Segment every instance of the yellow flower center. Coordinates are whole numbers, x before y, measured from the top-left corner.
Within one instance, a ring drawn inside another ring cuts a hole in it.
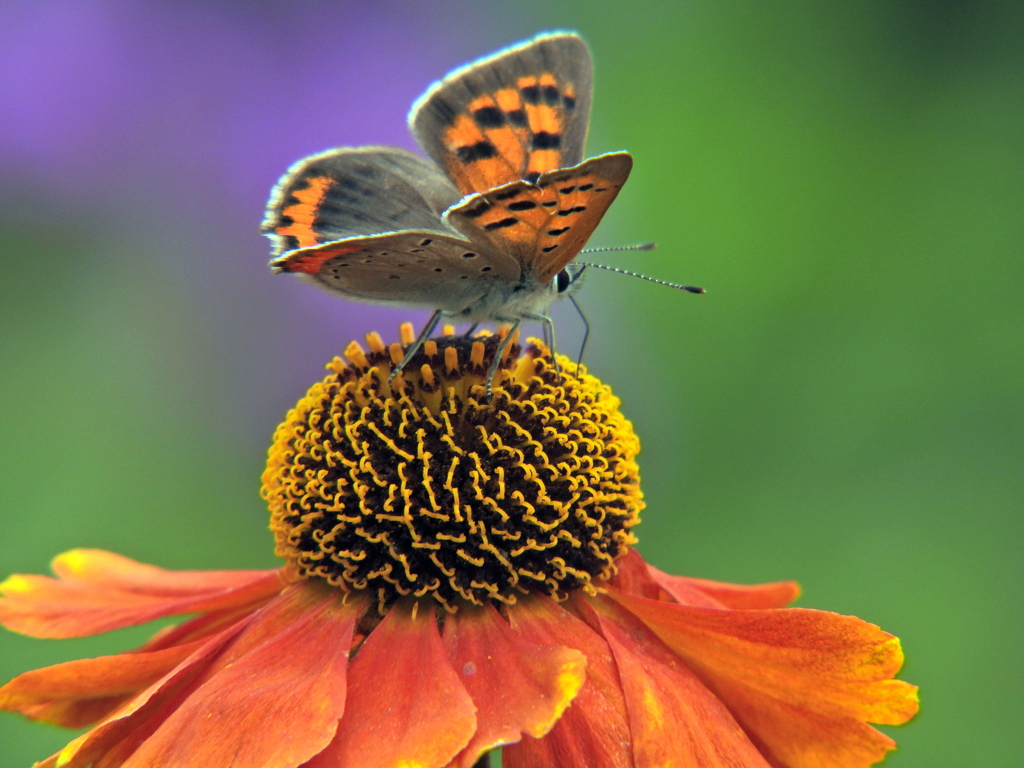
[[[525,350],[510,344],[488,401],[484,384],[500,336],[461,337],[448,334],[428,341],[390,385],[389,374],[412,340],[412,326],[402,326],[402,342],[386,347],[377,333],[368,334],[369,353],[356,342],[328,365],[331,375],[313,386],[277,429],[263,480],[263,494],[269,503],[277,553],[306,577],[321,578],[346,591],[374,590],[381,610],[400,596],[429,594],[453,611],[462,599],[479,605],[491,599],[512,604],[518,595],[537,591],[562,600],[573,590],[594,591],[594,582],[612,575],[614,559],[636,540],[630,532],[643,507],[635,458],[640,444],[609,388],[562,356],[556,373],[551,354],[541,342],[531,339]]]

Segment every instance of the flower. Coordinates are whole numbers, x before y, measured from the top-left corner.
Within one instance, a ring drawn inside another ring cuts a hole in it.
[[[195,616],[160,632],[138,650],[26,672],[0,688],[0,708],[67,727],[93,727],[40,766],[308,768],[468,768],[502,745],[503,764],[515,768],[625,768],[653,766],[852,767],[879,761],[895,744],[867,723],[902,724],[917,712],[916,687],[894,678],[903,661],[898,639],[859,619],[821,611],[786,607],[799,593],[793,582],[740,586],[666,574],[645,563],[633,547],[642,502],[635,459],[639,445],[611,390],[561,357],[560,371],[541,342],[510,348],[490,400],[482,384],[499,338],[443,336],[430,341],[391,385],[387,375],[413,337],[407,324],[400,343],[386,347],[377,334],[368,335],[369,353],[354,343],[288,415],[276,433],[263,481],[281,568],[267,571],[168,571],[98,550],[73,550],[53,560],[54,576],[14,575],[0,585],[0,622],[15,631],[39,637],[79,637],[178,614]]]

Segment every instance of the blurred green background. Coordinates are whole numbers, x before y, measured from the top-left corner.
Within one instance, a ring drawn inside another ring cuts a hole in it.
[[[648,508],[639,532],[643,555],[665,570],[737,582],[798,578],[805,590],[799,605],[856,614],[901,637],[908,658],[903,677],[922,686],[922,713],[909,726],[887,729],[901,744],[885,765],[1016,767],[1024,754],[1022,642],[1024,446],[1024,5],[1009,2],[555,3],[96,3],[11,2],[0,8],[0,96],[9,110],[0,132],[0,572],[45,572],[50,557],[73,546],[102,547],[173,569],[273,567],[258,481],[270,435],[281,416],[348,340],[375,328],[394,339],[399,321],[424,316],[346,304],[265,270],[266,246],[255,232],[268,188],[292,160],[334,144],[411,143],[402,122],[409,104],[427,84],[458,64],[548,28],[577,28],[588,38],[597,65],[589,154],[628,148],[636,159],[633,177],[591,245],[658,241],[653,253],[605,254],[604,262],[708,288],[701,298],[609,274],[591,274],[580,296],[592,320],[589,368],[614,386],[642,439],[641,467]],[[150,627],[76,641],[41,641],[0,633],[0,678],[62,660],[132,648],[151,632]],[[70,733],[0,714],[0,768],[26,766],[65,745]],[[580,322],[562,306],[556,312],[562,351],[575,354]]]

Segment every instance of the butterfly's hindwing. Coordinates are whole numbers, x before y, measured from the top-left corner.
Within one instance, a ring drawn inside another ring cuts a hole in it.
[[[463,239],[427,230],[397,232],[348,239],[290,252],[270,263],[275,271],[303,273],[324,287],[358,300],[461,311],[489,292],[495,284],[514,285],[520,280],[520,269],[512,258]]]
[[[576,256],[584,246],[627,179],[632,166],[632,157],[626,152],[617,152],[592,158],[572,168],[561,169],[544,174],[534,183],[519,181],[467,198],[445,213],[445,218],[473,242],[509,253],[521,263],[525,272],[544,282],[548,281]]]
[[[460,198],[460,193],[431,162],[407,150],[387,147],[337,148],[306,158],[293,166],[280,181],[270,200],[262,229],[274,242],[274,255],[349,237],[410,229],[447,230],[440,217],[441,212]]]
[[[421,146],[444,169],[463,193],[481,192],[519,179],[533,179],[550,170],[576,165],[582,160],[590,109],[592,82],[592,66],[589,52],[582,39],[571,33],[546,34],[457,70],[435,85],[414,105],[410,115],[410,128]]]

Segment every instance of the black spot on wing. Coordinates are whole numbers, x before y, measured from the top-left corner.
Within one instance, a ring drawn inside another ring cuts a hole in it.
[[[492,205],[486,200],[482,199],[477,204],[470,208],[467,208],[461,211],[461,215],[467,218],[472,219],[477,218],[491,209]]]
[[[594,185],[592,183],[588,183],[579,186],[577,190],[583,192],[588,191],[593,188]]]
[[[483,159],[487,159],[497,156],[497,149],[490,141],[484,140],[471,145],[461,146],[456,151],[456,155],[461,162],[466,163],[471,163]]]
[[[541,88],[537,85],[530,85],[520,89],[520,93],[524,102],[531,104],[539,104],[541,97]]]
[[[570,208],[563,210],[558,211],[556,215],[562,217],[568,216],[573,214],[580,213],[586,211],[586,206],[575,206],[577,207]]]
[[[563,234],[571,229],[571,227],[567,226],[565,227],[556,229],[548,230],[547,233],[550,236],[559,236]]]
[[[547,85],[542,88],[541,94],[545,103],[550,106],[556,106],[560,101],[560,94],[556,86],[552,85]]]
[[[545,131],[540,131],[533,135],[532,142],[532,147],[539,150],[546,149],[557,149],[560,145],[561,135],[558,133],[552,133]]]
[[[502,201],[514,198],[521,194],[522,190],[517,188],[513,188],[492,196],[495,201]]]
[[[528,119],[525,110],[521,109],[511,110],[504,115],[509,124],[514,127],[528,127]]]
[[[484,226],[484,231],[492,231],[513,226],[518,223],[518,219],[514,217],[509,217],[498,221],[490,223]]]
[[[473,117],[479,127],[485,129],[502,127],[505,123],[505,116],[503,111],[499,108],[495,106],[486,106],[478,109],[471,113]]]
[[[562,97],[562,101],[565,108],[570,111],[575,109],[576,103],[576,98],[573,96],[567,94]]]
[[[513,211],[524,211],[533,209],[537,207],[537,203],[530,200],[525,200],[512,203],[507,206],[508,210]]]

